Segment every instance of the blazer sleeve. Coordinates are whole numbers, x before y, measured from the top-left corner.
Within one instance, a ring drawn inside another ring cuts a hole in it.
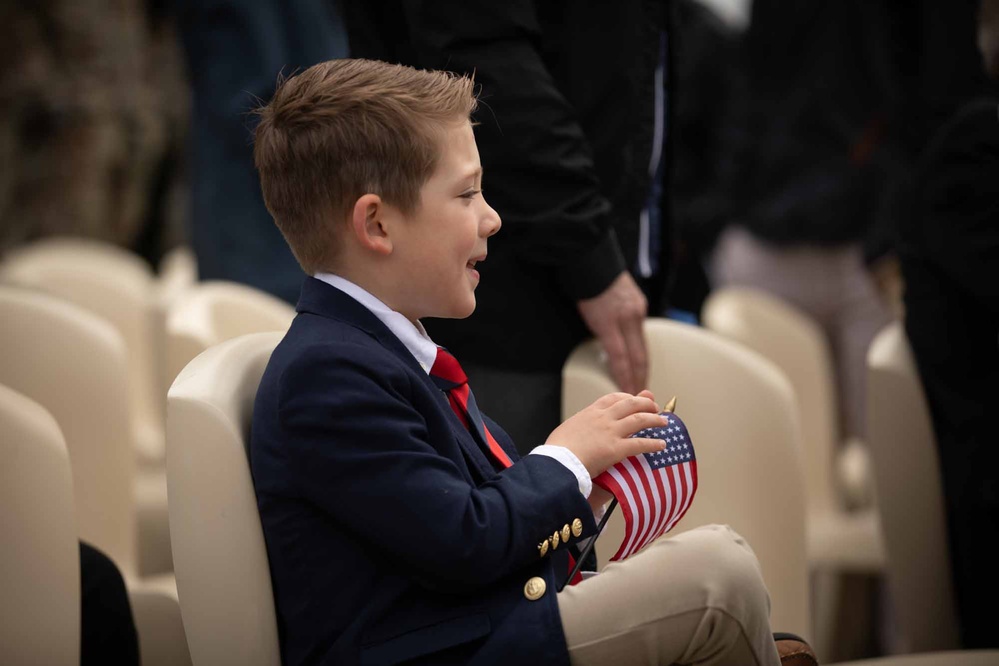
[[[539,542],[577,517],[584,522],[583,537],[595,532],[592,514],[572,472],[546,456],[529,456],[477,487],[470,481],[461,460],[452,460],[429,440],[426,418],[413,406],[413,375],[388,351],[373,358],[371,348],[341,343],[301,357],[286,367],[279,384],[279,417],[283,448],[299,490],[337,524],[431,589],[453,590],[456,584],[467,590],[478,589],[539,560]]]
[[[524,261],[551,266],[562,289],[575,301],[600,294],[625,268],[625,261],[612,226],[613,204],[602,194],[591,148],[572,105],[560,91],[540,52],[544,36],[531,0],[436,0],[403,3],[411,38],[420,62],[429,67],[473,74],[481,90],[476,134],[484,169],[484,186],[490,201],[503,214],[504,233]]]

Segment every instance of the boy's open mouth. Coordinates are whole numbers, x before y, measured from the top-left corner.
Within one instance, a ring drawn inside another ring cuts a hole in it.
[[[479,279],[479,273],[476,267],[477,263],[485,259],[485,255],[468,260],[466,264],[466,269],[470,274],[471,277],[477,282]]]

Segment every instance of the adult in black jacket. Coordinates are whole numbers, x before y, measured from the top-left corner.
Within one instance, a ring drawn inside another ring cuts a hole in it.
[[[968,104],[944,127],[923,158],[915,189],[914,214],[901,230],[902,242],[899,252],[905,282],[906,328],[931,409],[941,465],[955,589],[963,643],[966,648],[999,647],[993,609],[999,586],[994,554],[984,545],[999,540],[999,455],[993,410],[999,402],[999,158],[999,97]]]
[[[993,411],[999,402],[999,156],[999,40],[999,0],[987,0],[981,4],[978,39],[986,70],[994,81],[980,88],[984,96],[964,103],[927,146],[916,168],[910,198],[911,206],[899,229],[899,254],[905,282],[906,329],[930,407],[939,452],[955,592],[962,642],[965,648],[999,648],[993,605],[999,592],[999,573],[988,545],[999,540],[999,456]],[[969,22],[963,40],[954,42],[950,53],[970,53],[973,33]]]
[[[489,199],[503,219],[503,231],[491,243],[475,314],[458,325],[441,319],[427,325],[432,336],[460,357],[482,407],[501,421],[525,452],[540,444],[560,421],[561,369],[571,349],[591,333],[597,335],[608,354],[612,372],[621,389],[637,393],[646,383],[647,361],[641,326],[650,301],[658,307],[669,241],[662,222],[642,228],[657,166],[659,184],[667,180],[665,154],[665,98],[656,99],[657,69],[667,62],[667,3],[636,0],[617,2],[533,2],[349,0],[343,6],[353,55],[430,68],[472,73],[481,87],[476,133]]]

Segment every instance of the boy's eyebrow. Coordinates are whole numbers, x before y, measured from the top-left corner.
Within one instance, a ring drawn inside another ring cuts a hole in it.
[[[472,178],[480,180],[483,177],[484,169],[480,166],[474,170],[467,173],[461,180],[466,180]]]

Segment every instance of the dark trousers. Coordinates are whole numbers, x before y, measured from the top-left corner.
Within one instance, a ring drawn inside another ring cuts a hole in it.
[[[126,666],[139,664],[139,650],[137,634],[124,581],[115,564],[104,554],[88,544],[80,542],[81,591],[81,666],[112,664]]]
[[[999,401],[999,304],[978,297],[973,285],[965,286],[937,266],[920,258],[902,257],[906,289],[906,328],[929,403],[937,440],[945,500],[954,584],[964,648],[999,648],[995,606],[999,593],[999,576],[993,544],[999,543],[999,437],[993,412]],[[980,283],[983,287],[996,278],[983,273]]]

